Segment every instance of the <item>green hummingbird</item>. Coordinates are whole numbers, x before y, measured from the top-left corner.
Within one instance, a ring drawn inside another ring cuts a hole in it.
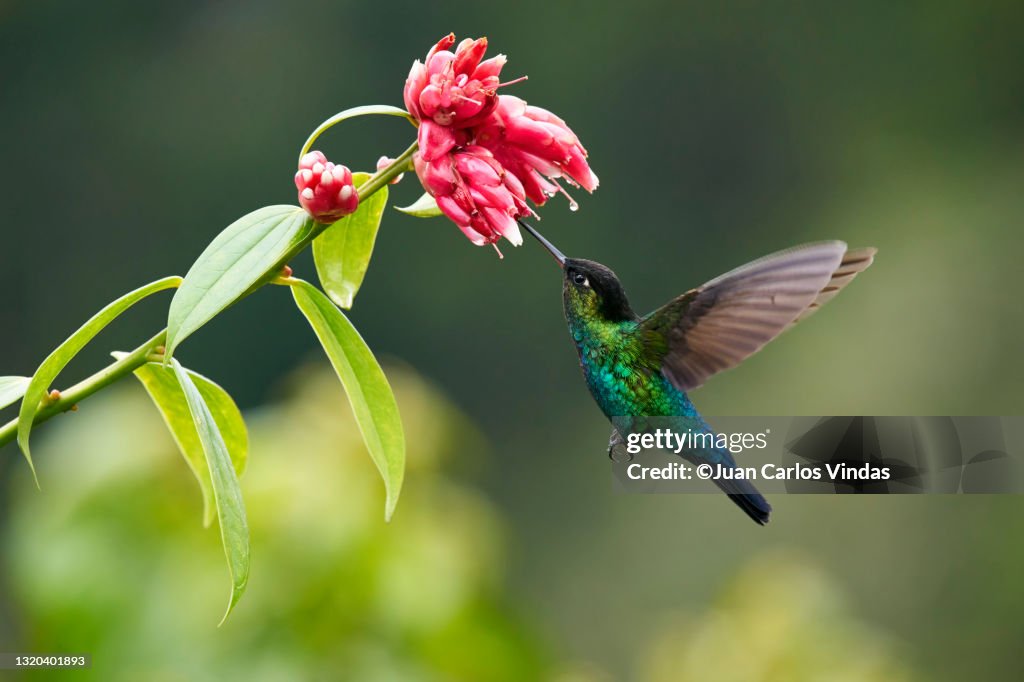
[[[520,224],[552,254],[563,271],[563,303],[565,316],[588,388],[603,413],[613,422],[608,454],[624,442],[618,427],[625,423],[638,426],[644,417],[672,417],[676,432],[714,433],[686,395],[716,373],[734,367],[783,332],[815,311],[872,264],[876,248],[849,249],[842,241],[812,243],[777,252],[737,268],[679,296],[642,318],[633,312],[620,281],[612,270],[596,261],[568,258],[531,226],[520,220]],[[715,478],[714,482],[754,521],[763,525],[768,521],[772,507],[748,480]],[[736,463],[727,449],[711,448],[682,452],[691,463],[734,468]]]

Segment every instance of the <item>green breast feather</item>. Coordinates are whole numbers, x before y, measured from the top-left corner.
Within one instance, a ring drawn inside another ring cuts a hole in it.
[[[570,331],[578,351],[581,366],[591,393],[607,417],[634,415],[657,416],[689,415],[694,410],[688,398],[668,382],[662,374],[660,361],[663,348],[638,334],[636,321],[610,322],[598,320],[587,320],[570,325]]]

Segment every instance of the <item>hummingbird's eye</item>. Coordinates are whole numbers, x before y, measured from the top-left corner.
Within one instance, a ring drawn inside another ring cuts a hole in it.
[[[589,286],[589,282],[586,276],[583,273],[575,272],[572,277],[575,284],[581,286]]]

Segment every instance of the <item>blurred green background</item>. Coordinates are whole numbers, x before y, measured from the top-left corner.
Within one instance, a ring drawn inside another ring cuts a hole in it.
[[[715,679],[1019,679],[1024,599],[1024,501],[1014,497],[776,497],[773,524],[755,528],[725,500],[702,496],[629,497],[612,494],[604,448],[609,427],[586,393],[561,317],[558,272],[538,248],[476,249],[444,220],[420,221],[391,212],[351,318],[394,375],[411,439],[408,485],[393,526],[381,521],[379,486],[354,435],[340,388],[323,376],[315,341],[284,290],[268,290],[234,307],[181,348],[181,360],[225,385],[252,418],[253,452],[244,485],[255,540],[250,591],[227,626],[215,630],[228,584],[215,531],[201,531],[198,494],[143,392],[128,383],[39,431],[41,491],[35,493],[14,446],[0,456],[0,650],[91,650],[98,679],[219,679],[636,680]],[[490,37],[493,53],[508,53],[507,76],[530,75],[513,93],[562,115],[585,142],[603,185],[575,214],[558,198],[542,209],[544,232],[566,252],[612,265],[641,311],[754,257],[804,241],[833,238],[881,249],[874,267],[825,311],[693,396],[707,414],[1020,414],[1024,372],[1020,264],[1024,207],[1024,8],[1018,3],[680,3],[676,2],[467,4],[278,2],[82,3],[0,1],[0,191],[2,227],[0,374],[30,374],[49,350],[108,300],[157,276],[183,273],[220,228],[261,204],[292,202],[296,151],[314,125],[343,107],[400,102],[407,67],[444,33]],[[355,121],[329,133],[320,145],[330,158],[362,170],[406,147],[414,131],[397,120]],[[68,369],[67,383],[93,371],[111,349],[131,347],[162,324],[166,301],[154,301],[124,316]],[[409,176],[392,191],[399,206],[420,194]],[[312,279],[312,263],[303,257],[292,267]]]

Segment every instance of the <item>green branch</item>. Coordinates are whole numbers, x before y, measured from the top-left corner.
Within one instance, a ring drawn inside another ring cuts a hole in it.
[[[129,374],[151,360],[157,348],[165,344],[167,330],[165,329],[127,355],[66,390],[60,391],[57,399],[43,398],[48,403],[40,408],[33,418],[33,425],[38,425],[59,414],[75,409],[81,401]],[[357,189],[361,201],[389,184],[391,180],[412,167],[412,159],[419,146],[415,142],[390,165],[374,174]],[[317,223],[309,234],[263,275],[259,282],[242,296],[247,296],[281,275],[283,267],[314,241],[330,225]],[[19,420],[16,418],[0,427],[0,447],[15,439],[17,435]]]
[[[33,418],[33,425],[38,425],[59,414],[75,409],[81,401],[132,372],[146,363],[149,357],[158,347],[163,345],[167,330],[164,330],[126,356],[71,387],[59,392],[60,397],[40,409]],[[15,418],[0,428],[0,447],[15,439],[19,420]]]
[[[406,150],[390,165],[374,174],[362,185],[357,190],[361,201],[388,184],[399,175],[413,168],[412,160],[415,153],[418,149],[418,143],[415,142]]]

